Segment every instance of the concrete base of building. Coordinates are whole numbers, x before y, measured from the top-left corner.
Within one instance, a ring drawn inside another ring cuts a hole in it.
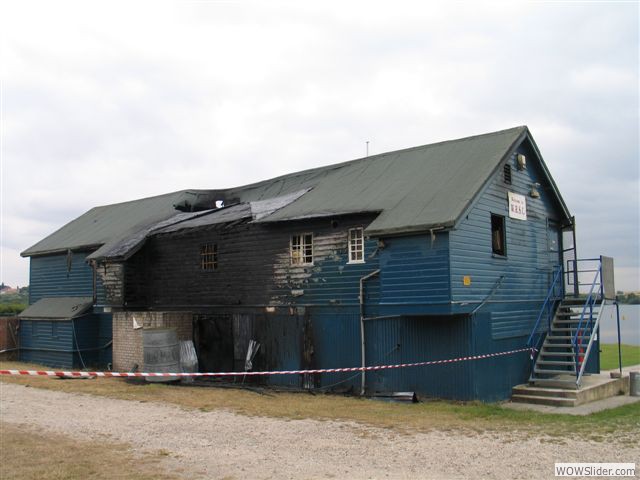
[[[561,413],[569,413],[569,409],[620,396],[629,396],[629,371],[640,370],[640,365],[623,369],[622,377],[614,378],[609,371],[583,377],[581,387],[577,389],[537,386],[525,384],[513,387],[512,392],[511,404],[539,405],[553,407],[564,407]],[[565,376],[558,376],[557,380],[561,381],[569,379],[570,375]]]

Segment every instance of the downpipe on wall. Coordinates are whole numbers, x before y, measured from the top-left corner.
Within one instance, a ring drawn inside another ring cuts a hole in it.
[[[364,282],[372,277],[377,275],[380,273],[380,269],[378,269],[360,278],[359,284],[360,288],[359,293],[360,317],[361,354],[361,364],[362,368],[366,368],[365,347],[365,329],[364,325],[365,315]],[[363,369],[361,379],[361,390],[360,394],[362,397],[365,393],[365,383],[366,379],[365,372]]]

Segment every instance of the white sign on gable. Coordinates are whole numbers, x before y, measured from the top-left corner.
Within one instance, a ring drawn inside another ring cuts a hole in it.
[[[509,210],[509,217],[512,218],[522,220],[527,220],[526,196],[518,194],[512,192],[508,192]]]

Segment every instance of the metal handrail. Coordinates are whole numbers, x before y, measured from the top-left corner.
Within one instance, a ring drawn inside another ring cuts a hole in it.
[[[531,342],[539,327],[539,325],[543,315],[551,300],[556,301],[562,297],[562,290],[559,296],[553,296],[554,292],[559,279],[563,277],[563,267],[561,266],[557,266],[558,270],[555,274],[553,280],[546,297],[542,307],[538,315],[536,322],[527,342],[527,346],[533,346]],[[547,331],[548,332],[550,328],[550,319]]]
[[[505,275],[501,275],[494,285],[490,292],[485,298],[471,313],[471,315],[473,315],[479,310],[492,298],[495,293],[500,287],[505,278]]]
[[[577,383],[579,384],[584,369],[581,364],[579,352],[579,338],[583,328],[583,324],[587,308],[589,308],[589,319],[584,327],[586,329],[591,326],[593,319],[593,307],[595,300],[593,297],[594,289],[596,285],[600,286],[599,290],[602,291],[601,280],[601,275],[602,265],[599,258],[600,263],[591,285],[590,290],[582,310],[579,322],[572,340],[572,343],[575,355],[576,371]],[[592,342],[593,336],[593,331],[590,332],[589,349]],[[588,356],[585,354],[582,364],[586,363]],[[600,316],[601,310],[598,313],[598,321]],[[582,342],[580,338],[580,346]]]
[[[576,370],[577,373],[576,384],[579,388],[581,381],[584,372],[594,340],[593,331],[597,330],[599,324],[600,318],[602,314],[603,308],[598,311],[597,317],[592,329],[590,336],[589,342],[585,351],[584,357],[579,370],[580,371]],[[577,354],[576,357],[579,361],[579,357]]]

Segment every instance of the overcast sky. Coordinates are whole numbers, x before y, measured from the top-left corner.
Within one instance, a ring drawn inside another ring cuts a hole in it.
[[[638,2],[497,2],[240,2],[224,1],[158,2],[15,2],[0,3],[2,262],[0,280],[13,286],[28,284],[28,261],[18,253],[94,206],[190,188],[221,188],[244,184],[286,173],[361,157],[369,140],[371,154],[528,124],[570,210],[577,217],[579,256],[615,256],[618,289],[639,290],[639,237]]]

